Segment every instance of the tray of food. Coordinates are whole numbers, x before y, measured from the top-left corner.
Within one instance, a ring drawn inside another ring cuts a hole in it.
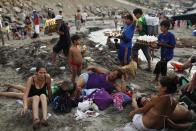
[[[159,39],[155,36],[143,35],[145,36],[138,36],[136,40],[138,44],[144,44],[154,47],[156,47],[158,40]]]

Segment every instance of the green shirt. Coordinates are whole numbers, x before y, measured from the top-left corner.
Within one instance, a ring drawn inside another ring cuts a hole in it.
[[[139,32],[139,35],[142,36],[146,34],[147,26],[146,21],[144,16],[142,16],[138,19],[137,24],[138,25],[142,25],[142,31]]]

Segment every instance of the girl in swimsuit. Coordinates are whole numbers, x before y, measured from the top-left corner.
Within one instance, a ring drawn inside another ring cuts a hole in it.
[[[173,79],[172,79],[169,77],[162,77],[159,83],[159,85],[158,89],[159,95],[151,98],[151,101],[147,102],[146,103],[143,107],[137,109],[131,112],[130,113],[131,118],[133,118],[133,126],[140,130],[147,131],[154,130],[154,131],[162,129],[166,127],[169,127],[179,129],[185,129],[191,125],[192,124],[184,124],[178,125],[174,123],[167,117],[169,116],[173,113],[175,108],[177,104],[177,102],[172,96],[173,92],[174,94],[177,88],[176,84]]]

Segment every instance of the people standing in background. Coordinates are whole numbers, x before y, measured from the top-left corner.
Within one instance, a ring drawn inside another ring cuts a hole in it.
[[[2,42],[2,45],[4,45],[4,40],[3,31],[3,27],[1,18],[1,14],[0,16],[0,38]]]
[[[51,19],[55,18],[55,14],[52,8],[48,8],[48,18]]]
[[[10,26],[7,21],[5,24],[5,32],[8,40],[10,40],[10,39],[9,35],[11,31]]]
[[[37,38],[38,36],[39,38],[40,28],[40,18],[38,13],[35,9],[33,12],[33,16],[34,30],[36,32],[34,32]],[[34,37],[33,36],[33,38],[34,38]]]
[[[78,9],[76,14],[75,15],[75,20],[76,30],[79,31],[80,31],[81,25],[81,21],[82,17],[81,14],[80,9]]]
[[[120,44],[118,53],[118,57],[120,61],[122,66],[127,65],[130,63],[130,59],[132,46],[132,40],[134,33],[136,25],[136,21],[131,14],[130,14],[126,16],[125,25],[123,28],[120,38]]]
[[[84,26],[87,20],[87,17],[88,15],[86,11],[84,9],[84,12],[82,14],[82,23]]]
[[[31,37],[32,25],[32,24],[31,20],[29,16],[26,16],[25,20],[24,21],[25,26],[25,30],[28,36]]]
[[[61,15],[63,19],[62,11],[60,9],[59,13],[60,17]]]
[[[139,68],[138,52],[141,49],[143,52],[147,60],[148,64],[148,69],[147,67],[146,71],[151,71],[151,58],[149,46],[145,44],[141,43],[135,43],[135,45],[134,45],[132,50],[133,54],[133,58],[137,63]],[[137,21],[137,26],[136,31],[140,34],[138,35],[143,36],[147,34],[147,25],[145,17],[144,17],[142,9],[138,8],[137,8],[133,10],[133,13],[138,20]]]
[[[60,25],[57,27],[57,31],[56,31],[59,35],[59,40],[57,44],[53,47],[52,60],[52,62],[53,66],[56,62],[56,56],[62,49],[65,56],[69,55],[68,54],[69,48],[70,48],[71,40],[68,26],[65,23],[62,19],[63,18],[59,15],[58,14],[55,18],[57,25]]]
[[[177,22],[177,26],[180,27],[181,21],[179,19]]]
[[[118,20],[116,16],[114,20],[115,27],[116,31],[118,27]]]
[[[159,81],[160,73],[162,76],[166,76],[167,74],[167,63],[172,59],[173,59],[174,54],[174,50],[176,43],[175,37],[174,34],[168,31],[170,27],[170,22],[169,20],[165,20],[163,21],[162,21],[160,25],[161,27],[160,29],[162,33],[160,35],[159,33],[158,40],[158,47],[161,47],[161,53],[160,51],[161,56],[161,60],[158,62],[157,63],[155,68],[154,73],[156,76],[154,82],[158,82]]]

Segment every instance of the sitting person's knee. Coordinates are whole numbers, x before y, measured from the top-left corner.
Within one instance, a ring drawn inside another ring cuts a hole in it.
[[[40,97],[40,99],[47,99],[47,96],[45,94],[41,94]]]
[[[34,96],[33,97],[33,101],[39,101],[40,99],[41,98],[37,95],[36,95]]]

